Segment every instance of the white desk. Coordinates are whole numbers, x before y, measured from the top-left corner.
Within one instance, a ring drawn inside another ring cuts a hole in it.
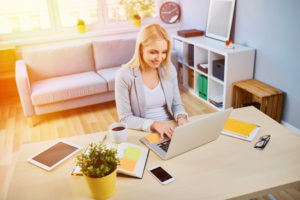
[[[233,110],[231,117],[261,125],[261,130],[253,141],[249,142],[221,135],[217,140],[191,151],[167,161],[163,161],[152,152],[150,152],[146,169],[155,165],[160,164],[175,177],[175,181],[167,185],[161,186],[146,170],[142,179],[120,176],[117,179],[116,193],[112,199],[236,199],[244,199],[261,195],[277,189],[282,189],[300,184],[300,138],[281,125],[253,107],[247,107]],[[72,166],[74,166],[74,156],[55,169],[50,173],[28,163],[26,159],[42,149],[53,143],[53,141],[47,141],[22,145],[9,190],[7,199],[91,199],[87,185],[82,177],[74,177],[70,175]],[[90,142],[98,140],[107,132],[72,137],[64,139],[85,147]],[[252,148],[259,137],[266,134],[271,134],[271,139],[266,148],[262,151]],[[130,130],[128,142],[144,145],[137,140],[147,133]],[[106,143],[111,142],[107,139]]]

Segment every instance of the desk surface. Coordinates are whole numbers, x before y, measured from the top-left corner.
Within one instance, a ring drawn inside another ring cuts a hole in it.
[[[289,187],[300,184],[300,137],[296,135],[269,117],[253,107],[246,107],[233,110],[230,117],[261,125],[261,129],[253,141],[249,142],[227,136],[221,135],[217,140],[167,161],[163,161],[152,152],[150,152],[146,169],[159,164],[174,176],[176,180],[168,185],[162,185],[153,178],[146,170],[142,179],[123,176],[117,176],[116,193],[112,199],[183,199],[244,199],[264,194],[274,190]],[[91,199],[87,185],[82,177],[74,177],[70,175],[74,162],[74,156],[49,173],[29,163],[25,160],[40,150],[50,145],[54,141],[47,141],[22,145],[8,192],[8,199]],[[64,138],[64,140],[86,147],[90,142],[100,140],[107,132]],[[262,151],[252,148],[259,137],[266,134],[271,134],[271,139],[266,148]],[[137,140],[148,133],[131,130],[129,132],[128,142],[143,145]],[[105,143],[111,143],[109,138]]]

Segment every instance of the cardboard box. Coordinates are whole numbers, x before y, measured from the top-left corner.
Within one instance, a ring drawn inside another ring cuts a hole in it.
[[[204,32],[200,30],[194,29],[188,29],[184,30],[181,30],[177,31],[177,34],[180,36],[184,37],[188,37],[203,36],[204,34]]]
[[[197,68],[201,71],[207,74],[208,72],[208,66],[207,65],[209,64],[197,64]]]

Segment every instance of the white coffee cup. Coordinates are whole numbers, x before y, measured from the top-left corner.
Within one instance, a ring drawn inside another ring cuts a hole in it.
[[[127,137],[127,124],[125,123],[120,122],[116,122],[116,123],[111,124],[109,128],[110,135],[112,139],[112,141],[118,144],[126,141]]]

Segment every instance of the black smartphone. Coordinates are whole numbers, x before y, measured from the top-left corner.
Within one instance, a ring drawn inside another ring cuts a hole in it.
[[[152,176],[153,176],[162,184],[167,184],[175,180],[176,179],[165,170],[161,167],[161,166],[157,165],[153,167],[148,169],[148,170]]]

